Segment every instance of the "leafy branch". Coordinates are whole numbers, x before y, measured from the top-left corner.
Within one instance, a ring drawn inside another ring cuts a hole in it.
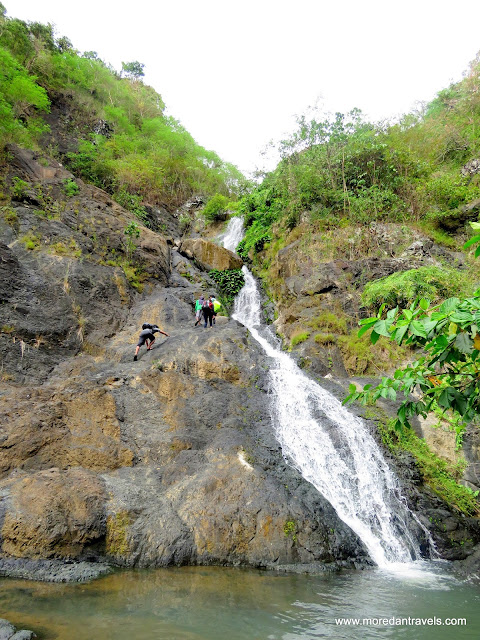
[[[418,415],[426,417],[429,412],[439,408],[459,416],[464,423],[480,416],[480,289],[473,296],[462,300],[456,297],[449,298],[442,303],[434,306],[425,298],[418,299],[408,308],[399,310],[398,306],[385,312],[385,303],[381,306],[376,316],[361,320],[358,337],[370,331],[370,340],[374,344],[383,336],[402,344],[421,349],[424,355],[402,369],[396,370],[393,377],[383,377],[378,385],[367,384],[361,392],[352,384],[344,404],[359,401],[363,404],[375,403],[380,398],[396,401],[399,395],[405,398],[398,409],[394,428],[398,431],[410,426],[410,419]],[[464,249],[480,242],[480,235],[476,235],[465,244]],[[473,230],[480,230],[480,223],[471,223]],[[475,256],[480,256],[480,245],[476,249]]]

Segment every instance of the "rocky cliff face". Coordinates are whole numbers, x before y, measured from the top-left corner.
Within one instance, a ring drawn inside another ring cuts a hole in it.
[[[126,244],[125,228],[136,219],[101,191],[76,180],[75,195],[67,195],[66,184],[74,180],[58,163],[14,147],[7,180],[15,195],[0,217],[0,359],[0,573],[68,580],[58,561],[79,561],[76,579],[96,574],[83,561],[97,561],[98,571],[105,571],[105,563],[147,567],[188,564],[226,564],[276,567],[297,564],[320,567],[366,566],[371,562],[361,541],[337,516],[330,504],[294,469],[286,464],[271,428],[268,379],[269,360],[239,323],[220,315],[214,328],[194,327],[193,303],[200,293],[217,293],[205,269],[239,267],[236,256],[203,239],[180,241],[177,219],[163,210],[149,209],[152,227],[168,230],[168,237],[140,225],[140,236],[133,247]],[[297,300],[326,295],[341,289],[343,266],[335,265],[321,273],[312,269],[299,278],[291,247],[278,257],[278,286],[290,288]],[[156,321],[169,337],[160,336],[149,353],[142,347],[137,363],[132,360],[141,324]],[[418,479],[404,474],[411,506],[436,515],[441,507],[419,490]],[[454,519],[460,552],[449,557],[465,557],[467,535],[472,547],[475,533]],[[281,323],[288,324],[285,309],[280,305]]]
[[[412,358],[413,354],[391,343],[380,342],[372,346],[367,335],[357,339],[358,320],[371,314],[361,305],[361,294],[366,284],[390,275],[415,268],[448,266],[467,269],[465,255],[448,249],[436,243],[411,226],[388,223],[373,223],[368,227],[339,229],[334,233],[312,233],[308,225],[299,225],[287,240],[288,244],[274,255],[267,255],[264,266],[270,292],[275,301],[276,316],[273,324],[300,365],[312,375],[354,381],[361,375],[360,385],[366,384],[365,376],[378,378],[386,373],[391,375],[404,361]],[[415,425],[418,436],[425,439],[430,448],[440,457],[465,468],[460,481],[474,491],[480,490],[479,471],[480,467],[479,446],[480,437],[478,429],[474,427],[467,429],[462,449],[456,452],[455,433],[444,425],[433,429],[439,419],[425,421],[419,419]]]
[[[8,183],[15,185],[12,204],[3,208],[3,214],[0,218],[0,355],[3,367],[2,374],[18,382],[39,382],[45,379],[51,369],[65,358],[73,356],[81,351],[102,352],[105,340],[113,335],[124,321],[136,294],[127,277],[138,289],[144,279],[164,285],[168,282],[170,256],[166,238],[144,227],[126,268],[124,230],[134,217],[111,200],[105,192],[77,180],[75,195],[67,195],[65,184],[74,177],[57,163],[11,146],[12,161],[6,178]]]
[[[0,451],[0,569],[17,576],[33,560],[102,560],[128,566],[163,566],[173,564],[242,564],[256,566],[315,563],[337,567],[369,564],[363,544],[338,518],[330,505],[284,461],[270,426],[267,377],[268,363],[242,326],[222,316],[213,328],[194,327],[193,302],[200,293],[216,293],[204,269],[238,266],[236,256],[204,240],[183,243],[179,254],[175,241],[143,227],[135,249],[126,250],[124,229],[134,218],[101,191],[77,181],[78,193],[67,197],[64,182],[74,180],[60,165],[14,147],[8,182],[21,185],[0,221],[1,316]],[[137,362],[132,359],[142,322],[157,322],[171,337],[160,336],[150,353],[142,349]],[[174,233],[176,222],[170,215],[164,224]]]

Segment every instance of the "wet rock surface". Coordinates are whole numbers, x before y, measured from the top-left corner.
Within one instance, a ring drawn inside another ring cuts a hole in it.
[[[25,630],[18,630],[8,621],[6,619],[0,618],[0,640],[31,640],[38,637],[33,631]]]
[[[81,562],[42,559],[41,560],[7,557],[0,557],[0,576],[33,580],[41,582],[67,583],[88,582],[98,577],[110,573],[114,570],[110,564],[88,561],[79,561]]]
[[[388,451],[383,444],[374,419],[365,419],[372,435],[383,450],[389,465],[394,471],[398,479],[402,494],[406,500],[409,508],[414,514],[419,527],[417,534],[423,552],[434,558],[439,557],[453,562],[456,570],[466,576],[469,570],[474,574],[480,573],[480,522],[478,517],[469,517],[450,507],[424,482],[422,473],[413,455],[405,451],[397,452],[395,456]],[[340,381],[326,380],[321,384],[341,400],[345,397],[349,381]],[[378,406],[383,420],[395,417],[398,403],[379,401]],[[349,405],[349,411],[364,418],[366,411],[363,407]],[[420,434],[429,427],[412,419],[414,429]],[[376,382],[372,379],[361,378],[361,385]],[[358,378],[350,380],[358,384]]]

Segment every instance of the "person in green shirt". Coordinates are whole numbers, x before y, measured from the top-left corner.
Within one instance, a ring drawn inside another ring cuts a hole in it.
[[[195,305],[195,315],[196,319],[195,326],[196,327],[201,320],[201,318],[202,310],[205,299],[203,295],[198,299],[196,300]]]

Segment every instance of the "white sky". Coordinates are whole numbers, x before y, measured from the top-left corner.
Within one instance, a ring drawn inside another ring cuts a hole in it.
[[[362,0],[240,0],[145,0],[137,4],[129,0],[84,0],[75,3],[64,0],[2,0],[10,17],[55,24],[57,36],[66,35],[80,52],[94,50],[106,62],[121,70],[121,62],[137,60],[145,64],[145,82],[153,86],[163,97],[168,112],[180,121],[199,143],[248,173],[266,162],[259,153],[271,139],[276,141],[294,128],[294,115],[303,113],[320,98],[326,111],[347,111],[357,106],[374,120],[393,117],[413,109],[417,101],[429,100],[452,81],[458,81],[480,48],[480,0]]]

